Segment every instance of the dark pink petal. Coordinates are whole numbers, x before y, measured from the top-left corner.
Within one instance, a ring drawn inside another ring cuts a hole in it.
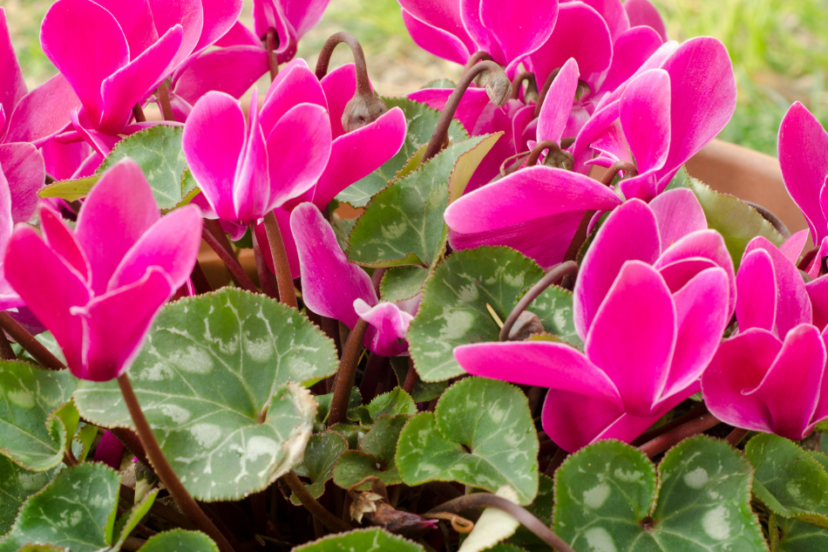
[[[459,0],[462,21],[464,26],[475,45],[477,50],[487,52],[498,63],[503,66],[508,65],[511,60],[507,59],[505,54],[502,49],[499,39],[490,29],[488,21],[483,22],[483,14],[486,9],[492,9],[485,0]]]
[[[4,8],[0,7],[0,107],[7,117],[10,117],[19,101],[26,95],[27,89],[16,55],[13,49]],[[0,123],[0,137],[4,135],[5,125]]]
[[[711,260],[700,257],[690,257],[659,267],[658,270],[671,292],[676,293],[701,272],[709,269],[718,267],[718,265]]]
[[[729,286],[727,275],[723,269],[717,267],[701,272],[679,291],[673,294],[673,301],[675,306],[678,332],[668,380],[660,398],[668,397],[680,392],[699,379],[716,351],[724,331],[730,319],[728,308]]]
[[[142,279],[150,268],[157,267],[167,276],[173,289],[177,289],[185,283],[193,270],[201,243],[202,221],[200,210],[194,206],[186,206],[172,212],[154,224],[126,254],[113,275],[107,288],[108,292],[130,285]]]
[[[291,216],[291,225],[298,252],[303,288],[303,299],[308,308],[320,315],[339,320],[352,329],[359,317],[354,308],[354,301],[361,299],[369,305],[376,305],[377,298],[370,276],[358,266],[349,262],[339,246],[332,228],[313,204],[305,203],[296,207]]]
[[[249,29],[240,21],[236,21],[227,33],[214,43],[215,46],[223,48],[237,46],[254,46],[262,48],[262,41]]]
[[[578,84],[579,70],[576,60],[571,58],[564,65],[552,83],[540,112],[537,133],[537,141],[551,140],[559,144],[569,118]]]
[[[671,123],[670,119],[671,105],[671,86],[669,73],[660,69],[654,69],[637,76],[627,87],[622,96],[620,114],[620,122],[634,158],[639,173],[661,168],[665,163],[671,143]]]
[[[53,77],[21,99],[10,118],[5,142],[31,142],[38,146],[65,127],[70,121],[70,112],[81,107],[80,101],[69,83],[64,76],[59,74]]]
[[[44,204],[40,210],[40,219],[44,240],[54,252],[58,254],[66,265],[75,270],[83,281],[88,282],[90,271],[89,264],[83,251],[74,234],[63,221],[58,213],[51,208]]]
[[[670,363],[677,337],[676,310],[669,290],[657,271],[648,265],[639,261],[630,261],[625,263],[601,305],[590,328],[585,345],[585,353],[594,364],[605,372],[617,387],[627,413],[642,416],[652,415],[652,407],[660,397],[670,374]]]
[[[228,220],[235,220],[235,208],[233,202],[233,188],[237,167],[245,140],[246,126],[244,116],[238,101],[228,95],[217,92],[210,92],[196,103],[184,129],[182,145],[184,155],[191,171],[201,191],[219,217]]]
[[[286,2],[284,9],[285,15],[295,31],[298,38],[300,38],[312,28],[321,20],[330,0],[308,0],[300,2]]]
[[[758,431],[773,432],[773,423],[770,414],[761,397],[748,393],[762,382],[782,348],[782,342],[766,330],[754,328],[722,343],[702,377],[702,387],[705,403],[715,416],[726,423],[734,426]]]
[[[612,57],[612,42],[607,24],[595,10],[580,2],[560,3],[555,29],[548,40],[535,52],[528,57],[528,64],[536,76],[540,88],[554,70],[563,66],[569,58],[574,58],[577,62],[581,77],[585,81],[592,73],[599,73],[609,68]]]
[[[22,225],[16,230],[8,244],[3,265],[5,277],[33,313],[54,336],[63,351],[70,369],[77,376],[81,373],[82,365],[83,328],[81,321],[70,313],[70,308],[84,305],[90,300],[90,296],[86,286],[75,271],[69,268],[40,238],[32,228]]]
[[[131,119],[134,105],[145,98],[173,69],[174,57],[181,47],[184,30],[179,26],[175,26],[168,31],[152,46],[139,56],[104,80],[102,84],[103,111],[98,127],[100,131],[116,135]]]
[[[411,37],[416,44],[433,55],[460,64],[465,64],[470,55],[469,49],[462,39],[438,27],[424,22],[403,8],[402,13],[403,21]]]
[[[41,28],[41,42],[44,52],[69,82],[85,108],[90,119],[96,126],[100,121],[103,110],[101,87],[104,80],[129,62],[129,51],[124,33],[114,17],[105,9],[89,0],[57,0],[44,17]]]
[[[356,91],[356,78],[355,67],[353,63],[349,63],[339,67],[325,76],[320,83],[324,92],[331,121],[332,133],[332,137],[335,139],[345,133],[341,121],[346,105],[353,97]]]
[[[396,356],[408,349],[404,339],[413,316],[401,310],[395,303],[381,302],[372,307],[360,299],[355,299],[354,304],[355,312],[370,325],[366,334],[364,342],[366,348],[382,356],[391,357]]]
[[[423,23],[443,30],[457,38],[462,43],[469,53],[474,53],[476,47],[463,24],[461,13],[461,0],[398,0],[404,12],[404,17],[406,12]],[[465,63],[464,61],[458,63]]]
[[[202,7],[202,0],[179,0],[172,2],[165,0],[149,0],[153,12],[153,16],[158,35],[162,36],[177,25],[183,27],[183,36],[180,48],[172,63],[173,68],[182,63],[194,50],[200,39],[204,25],[204,11]]]
[[[239,161],[234,182],[233,195],[233,201],[236,212],[235,220],[244,224],[249,224],[263,217],[270,210],[268,205],[270,177],[268,170],[269,161],[265,143],[265,135],[259,123],[258,112],[258,95],[254,88],[249,109],[247,136]]]
[[[243,45],[219,49],[201,54],[180,73],[176,76],[174,93],[192,105],[208,92],[213,90],[226,93],[235,98],[239,98],[262,76],[269,70],[267,52],[260,47]]]
[[[599,139],[612,124],[616,122],[620,115],[621,102],[618,100],[595,112],[593,116],[583,127],[578,134],[575,142],[570,150],[576,162],[576,170],[585,174],[589,173],[589,168],[586,164],[592,157],[590,147],[592,143]]]
[[[823,370],[822,379],[819,388],[818,400],[816,408],[810,423],[813,425],[822,421],[828,418],[828,378]],[[827,351],[828,351],[828,333],[823,330],[821,336]],[[809,434],[813,429],[810,425],[806,430]]]
[[[125,447],[115,436],[111,431],[106,431],[98,444],[92,461],[103,463],[116,471],[120,470],[121,463],[123,458]]]
[[[801,230],[792,235],[778,248],[792,263],[797,264],[806,244],[808,243],[809,234],[809,230]]]
[[[593,8],[599,13],[606,22],[614,41],[620,34],[621,34],[630,28],[630,23],[627,14],[622,5],[621,0],[579,0]]]
[[[326,108],[327,104],[324,91],[320,83],[304,63],[293,63],[292,66],[281,72],[286,74],[278,82],[274,81],[267,93],[265,101],[261,111],[260,123],[266,139],[269,139],[271,133],[281,118],[289,111],[298,105],[304,103],[309,103]]]
[[[576,329],[581,338],[585,339],[603,301],[625,262],[633,260],[638,260],[648,263],[655,263],[662,248],[655,217],[646,204],[638,200],[631,200],[614,210],[604,223],[584,257],[574,291],[573,315]]]
[[[201,0],[201,4],[203,9],[203,25],[200,38],[194,50],[197,52],[213,44],[230,30],[238,20],[243,7],[243,0]],[[307,4],[307,2],[300,2],[300,4]]]
[[[786,336],[782,349],[770,367],[761,383],[754,389],[747,388],[742,391],[743,395],[761,401],[768,411],[773,432],[789,439],[799,440],[804,438],[816,409],[825,368],[826,360],[825,346],[817,328],[808,324],[802,324],[792,329]]]
[[[512,119],[512,132],[515,142],[515,152],[518,153],[529,151],[528,142],[531,139],[534,143],[537,133],[538,120],[534,116],[535,105],[528,105],[516,112]]]
[[[806,217],[815,243],[821,243],[828,234],[828,223],[820,205],[820,192],[828,175],[828,156],[824,155],[828,148],[828,135],[819,122],[801,103],[796,102],[791,107],[783,119],[780,127],[778,141],[779,159],[786,188],[794,201]]]
[[[95,3],[107,10],[115,19],[123,31],[129,47],[130,59],[135,59],[159,39],[155,24],[149,0],[132,0],[128,2],[121,0],[95,0]]]
[[[657,32],[648,27],[634,27],[619,35],[613,44],[613,52],[612,63],[600,88],[605,91],[612,91],[631,77],[663,43]]]
[[[670,75],[672,93],[671,114],[671,144],[670,153],[660,173],[660,189],[664,188],[680,166],[693,156],[725,127],[734,112],[736,104],[736,83],[730,58],[724,45],[716,39],[708,37],[698,37],[685,42],[662,66]]]
[[[621,398],[613,382],[601,369],[597,367],[581,352],[566,344],[547,342],[489,342],[462,346],[455,348],[454,355],[461,367],[469,374],[518,384],[550,388],[580,394],[610,402],[617,408],[621,408]]]
[[[407,123],[404,114],[400,108],[393,108],[371,124],[341,136],[333,141],[329,160],[322,174],[313,189],[312,202],[323,210],[335,196],[347,187],[376,170],[397,153],[405,140]]]
[[[6,244],[11,237],[14,225],[12,217],[12,198],[9,183],[6,178],[3,171],[2,166],[0,166],[0,250],[4,249]],[[2,267],[2,262],[0,262],[0,267]]]
[[[115,145],[121,138],[116,135],[110,135],[96,131],[86,115],[85,108],[79,112],[73,111],[70,115],[73,127],[79,137],[80,137],[94,149],[97,154],[104,158],[111,152]]]
[[[666,27],[662,18],[658,11],[649,0],[627,0],[623,5],[629,19],[631,27],[646,26],[655,30],[663,41],[667,41]]]
[[[811,282],[805,286],[812,304],[813,312],[813,324],[822,330],[828,327],[828,278],[822,277]]]
[[[745,255],[742,260],[737,276],[738,301],[736,307],[736,314],[740,331],[745,331],[750,328],[760,328],[773,332],[777,313],[777,284],[772,261],[768,251],[757,249]]]
[[[255,35],[262,39],[266,38],[269,28],[274,28],[277,34],[278,40],[278,46],[275,51],[280,54],[286,52],[289,48],[292,40],[290,26],[282,10],[282,2],[275,0],[256,0],[253,4],[253,19]]]
[[[745,255],[757,249],[763,249],[769,254],[772,261],[776,280],[777,290],[776,331],[782,340],[789,330],[801,324],[812,324],[812,306],[802,278],[796,266],[781,253],[778,248],[763,237],[759,236],[751,241],[746,248]]]
[[[680,188],[662,193],[650,202],[649,206],[655,215],[658,225],[663,248],[668,248],[680,239],[694,231],[707,229],[707,222],[702,208],[696,196],[691,190]]]
[[[91,270],[91,288],[96,296],[105,293],[110,279],[124,256],[141,237],[160,217],[158,208],[148,184],[138,165],[127,157],[115,165],[104,174],[89,194],[78,216],[75,235],[88,259]]]
[[[828,257],[828,239],[823,239],[814,257],[807,268],[807,273],[814,279],[818,278],[822,269],[824,260],[827,263],[826,257]]]
[[[549,38],[555,28],[558,14],[558,0],[547,0],[543,2],[528,3],[524,2],[505,2],[501,0],[479,0],[479,10],[481,21],[490,35],[494,36],[499,45],[504,57],[500,62],[504,65],[508,65],[539,49]],[[527,10],[531,10],[531,16],[527,17]],[[465,0],[461,0],[461,9]]]
[[[160,309],[176,290],[161,269],[152,266],[142,280],[92,299],[86,307],[77,307],[73,309],[83,321],[84,337],[83,372],[76,375],[82,379],[94,381],[108,381],[124,373],[138,354],[152,323]]]
[[[311,188],[323,172],[330,156],[331,148],[331,129],[327,111],[319,105],[304,103],[293,108],[280,119],[267,138],[267,150],[271,188],[267,210],[271,210],[300,195]]]
[[[42,155],[33,145],[25,143],[12,143],[0,145],[0,166],[9,184],[11,191],[12,218],[15,223],[28,221],[34,216],[40,199],[37,193],[44,186],[45,176],[45,165]]]
[[[78,142],[71,144],[62,144],[54,140],[49,140],[40,150],[44,160],[47,174],[58,180],[65,180],[70,179],[90,154],[92,150],[85,142]]]

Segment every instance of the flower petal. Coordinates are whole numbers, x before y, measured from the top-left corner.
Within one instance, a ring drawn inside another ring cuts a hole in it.
[[[197,52],[210,46],[223,36],[232,28],[239,18],[244,4],[243,0],[201,0],[201,4],[203,11],[203,25],[198,43],[196,45],[194,51]],[[295,2],[291,4],[309,4],[309,2]]]
[[[622,5],[621,0],[580,0],[595,9],[607,23],[607,25],[614,40],[621,34],[630,28],[630,23],[627,14]]]
[[[601,85],[601,89],[605,91],[614,91],[623,83],[628,81],[657,50],[663,43],[657,32],[648,27],[633,27],[618,36],[612,46],[613,50],[612,63]]]
[[[10,117],[19,101],[27,94],[27,88],[16,55],[13,49],[7,22],[5,9],[0,6],[0,106],[8,118]],[[0,123],[0,137],[4,136],[4,125]]]
[[[149,0],[132,0],[128,2],[121,0],[95,0],[95,3],[107,10],[115,19],[123,32],[129,48],[130,59],[135,59],[159,39],[155,24]]]
[[[220,91],[238,99],[253,86],[255,82],[269,70],[267,51],[257,46],[239,45],[202,53],[181,72],[176,75],[174,90],[175,94],[192,105],[209,91]]]
[[[563,66],[550,87],[540,111],[537,133],[537,142],[549,140],[559,143],[566,127],[575,97],[579,76],[579,68],[575,59],[570,58]]]
[[[469,134],[474,135],[478,122],[491,102],[485,89],[481,88],[470,88],[463,96],[454,115],[454,119],[458,120]],[[424,89],[410,94],[406,97],[412,100],[442,112],[453,89]]]
[[[737,278],[738,299],[736,307],[736,314],[740,331],[745,331],[750,328],[758,328],[773,331],[777,314],[777,284],[772,261],[769,252],[758,249],[745,255],[741,263]]]
[[[658,225],[663,248],[667,248],[685,236],[695,231],[707,229],[707,221],[703,210],[696,196],[690,189],[679,188],[662,193],[650,202],[649,206],[655,215]]]
[[[395,303],[381,302],[372,307],[363,300],[358,298],[354,302],[354,311],[370,325],[366,334],[364,342],[366,348],[382,356],[391,357],[399,355],[408,348],[405,337],[413,316],[401,310]]]
[[[63,221],[58,213],[44,203],[40,210],[40,221],[44,239],[51,249],[60,256],[64,263],[76,271],[82,280],[88,282],[90,271],[88,260],[74,234]]]
[[[823,277],[815,280],[807,284],[806,288],[813,307],[813,324],[822,330],[828,327],[828,278]]]
[[[671,110],[671,86],[669,74],[660,68],[644,72],[633,80],[623,92],[620,113],[620,121],[626,138],[630,146],[639,173],[661,168],[666,160],[671,144],[670,114]]]
[[[461,13],[461,4],[459,0],[398,0],[403,10],[404,21],[407,27],[409,22],[405,21],[406,13],[423,24],[440,29],[452,36],[457,38],[466,50],[466,58],[477,49],[463,24]],[[465,64],[466,59],[457,63]],[[420,46],[429,51],[425,46]]]
[[[152,9],[154,21],[158,34],[162,36],[177,25],[181,26],[183,30],[183,37],[179,51],[172,63],[173,68],[182,63],[194,50],[201,37],[204,26],[204,11],[202,5],[202,0],[177,0],[173,3],[166,0],[149,0]]]
[[[804,229],[794,233],[778,248],[792,263],[797,264],[808,241],[809,233],[808,229]]]
[[[249,109],[247,136],[238,164],[234,181],[233,194],[233,202],[236,212],[236,220],[244,224],[249,224],[265,216],[269,209],[269,202],[272,192],[270,188],[269,159],[263,130],[259,123],[258,110],[258,97],[257,92],[254,88]]]
[[[300,38],[318,23],[322,18],[330,0],[306,0],[301,2],[287,2],[284,8],[286,16],[291,25],[295,30],[297,38]]]
[[[460,64],[465,64],[470,55],[469,49],[462,39],[445,30],[421,20],[405,9],[401,9],[402,19],[411,37],[416,44],[433,55]]]
[[[12,218],[15,223],[28,221],[34,216],[40,199],[37,193],[44,186],[45,174],[45,165],[42,155],[33,145],[25,143],[0,144],[0,166],[9,184],[11,192],[11,200]]]
[[[285,247],[292,278],[295,279],[300,277],[300,265],[296,243],[290,223],[291,211],[280,208],[278,208],[273,211],[279,225]],[[267,267],[271,273],[275,274],[275,270],[265,228],[263,223],[258,223],[255,229],[258,242]]]
[[[326,108],[327,103],[322,86],[315,76],[304,63],[293,62],[290,67],[282,71],[285,75],[280,74],[281,79],[273,83],[267,92],[264,104],[261,110],[260,121],[266,139],[270,138],[270,134],[279,121],[290,110],[300,104],[305,103],[313,104]]]
[[[649,0],[626,0],[623,6],[629,18],[631,27],[646,26],[655,30],[663,41],[667,41],[666,27],[662,18],[658,11]]]
[[[480,17],[481,22],[491,36],[493,36],[499,45],[504,57],[500,62],[504,65],[508,65],[539,49],[549,38],[555,27],[559,9],[557,0],[548,0],[541,2],[531,2],[519,1],[505,2],[501,0],[478,0]],[[527,17],[527,12],[531,12],[531,17]],[[465,2],[461,1],[461,8]]]
[[[67,126],[70,120],[70,112],[81,107],[81,103],[70,84],[64,76],[59,74],[51,78],[45,83],[23,97],[11,114],[5,141],[10,142],[31,142],[38,146]]]
[[[356,72],[354,63],[348,63],[327,74],[320,82],[327,104],[332,130],[332,136],[335,140],[345,133],[342,124],[342,118],[347,104],[353,97],[356,91]]]

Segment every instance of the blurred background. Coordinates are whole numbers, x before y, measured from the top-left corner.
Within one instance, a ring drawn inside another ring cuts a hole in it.
[[[825,79],[828,68],[828,0],[651,0],[659,9],[667,24],[669,37],[681,41],[695,36],[708,35],[722,40],[730,52],[736,72],[739,88],[739,104],[733,118],[719,138],[776,156],[776,135],[780,121],[792,101],[802,101],[826,125],[828,121],[828,96]],[[376,89],[383,95],[403,95],[439,78],[458,79],[461,67],[434,57],[418,48],[410,39],[403,24],[397,0],[331,0],[323,21],[301,41],[298,55],[314,66],[317,52],[328,36],[340,30],[351,32],[362,42],[368,60],[369,72]],[[30,88],[43,82],[55,72],[39,46],[39,24],[52,0],[1,0],[8,16],[14,45]],[[333,66],[346,62],[351,57],[342,46],[334,57]],[[251,27],[250,8],[251,0],[247,0],[244,16]],[[264,91],[269,83],[269,77],[259,82],[259,88]]]

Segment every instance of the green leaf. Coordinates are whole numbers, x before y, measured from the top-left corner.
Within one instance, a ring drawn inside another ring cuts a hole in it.
[[[304,485],[315,499],[324,495],[325,485],[332,477],[334,465],[343,453],[348,450],[348,442],[343,436],[333,431],[325,431],[325,432],[313,435],[309,440],[304,453],[304,460],[295,470],[298,475],[311,479],[311,483]],[[294,505],[301,505],[301,501],[293,493],[290,498]]]
[[[422,304],[407,333],[411,355],[420,378],[426,382],[443,381],[466,373],[454,358],[453,351],[458,345],[499,340],[500,327],[489,312],[487,305],[494,309],[501,320],[505,320],[528,288],[543,277],[544,272],[536,262],[516,251],[506,247],[482,247],[474,249],[455,252],[437,267],[425,287]],[[540,317],[546,331],[551,333],[562,332],[559,336],[579,346],[580,341],[574,331],[571,294],[559,288],[549,288],[527,309]]]
[[[218,552],[218,548],[212,540],[206,534],[195,531],[189,531],[181,529],[177,529],[158,534],[150,538],[141,548],[141,552]]]
[[[349,236],[357,220],[356,218],[350,219],[341,219],[335,214],[331,218],[331,224],[335,234],[338,244],[343,251],[347,251],[349,240]]]
[[[390,181],[396,178],[407,162],[420,148],[429,142],[441,113],[421,103],[415,102],[403,97],[382,97],[389,109],[400,107],[404,112],[407,123],[407,135],[399,152],[374,172],[348,187],[337,196],[338,201],[348,203],[354,207],[364,207],[372,197],[388,185]],[[448,134],[451,142],[459,142],[469,138],[468,134],[457,120],[452,120]]]
[[[322,424],[326,422],[330,409],[333,397],[333,393],[327,393],[329,394],[315,396],[318,406],[316,418],[317,423]],[[359,407],[362,403],[362,398],[358,387],[352,387],[348,404],[348,410]]]
[[[46,471],[60,464],[70,436],[74,436],[75,427],[67,427],[58,412],[70,399],[78,380],[71,375],[68,370],[56,371],[47,370],[20,362],[0,362],[0,452],[25,468],[36,471]],[[71,422],[71,406],[61,412],[70,415],[67,420]]]
[[[357,424],[343,423],[332,425],[329,429],[338,433],[344,437],[348,442],[348,448],[351,450],[358,450],[360,441],[364,438],[366,430]]]
[[[309,392],[295,383],[311,384],[334,372],[338,363],[333,343],[301,313],[266,297],[226,287],[218,292],[170,303],[162,310],[129,373],[136,393],[163,451],[186,488],[196,498],[203,501],[236,500],[264,489],[299,462],[312,429],[317,406]],[[83,382],[74,397],[84,418],[101,427],[133,427],[116,382],[99,383]]]
[[[451,386],[440,399],[434,413],[426,412],[417,415],[406,425],[400,437],[397,450],[397,463],[404,482],[411,487],[431,481],[454,481],[495,492],[504,484],[511,485],[517,493],[521,504],[530,504],[538,491],[538,440],[526,397],[517,387],[500,381],[469,377]]]
[[[133,159],[140,167],[149,183],[156,201],[160,209],[172,209],[179,205],[192,189],[192,179],[184,179],[184,172],[187,167],[182,147],[183,126],[156,125],[131,135],[118,142],[95,173],[99,176],[125,157]]]
[[[398,386],[391,391],[380,395],[376,397],[366,406],[361,406],[347,412],[347,418],[352,421],[358,422],[365,426],[369,426],[382,415],[392,415],[405,414],[411,416],[417,414],[417,407],[410,395]]]
[[[51,545],[28,545],[22,548],[21,548],[19,552],[65,552],[66,549],[58,547]]]
[[[443,219],[443,214],[449,203],[450,194],[459,197],[479,163],[494,144],[499,135],[488,135],[475,137],[449,146],[417,170],[395,181],[372,198],[354,227],[349,239],[348,259],[368,267],[388,267],[410,265],[430,266],[442,254],[447,238],[447,228]]]
[[[89,453],[94,440],[98,433],[98,428],[91,424],[84,424],[75,437],[73,443],[73,451],[77,460],[82,463],[85,460]]]
[[[476,523],[473,529],[467,536],[457,552],[482,552],[496,546],[502,541],[512,536],[520,526],[520,522],[510,514],[497,508],[485,508]],[[517,493],[508,485],[504,485],[494,494],[513,503],[518,503]]]
[[[404,425],[411,417],[406,415],[398,415],[394,416],[382,415],[361,441],[359,451],[349,451],[343,454],[334,468],[333,475],[335,484],[344,489],[350,489],[355,485],[369,476],[374,476],[381,480],[386,486],[398,484],[402,482],[396,463],[396,450],[399,437]],[[365,483],[357,490],[366,490],[370,489],[370,483]]]
[[[425,552],[421,546],[408,540],[390,533],[380,528],[371,528],[332,535],[305,545],[294,548],[292,552],[420,552]]]
[[[120,483],[120,478],[117,472],[99,463],[86,463],[61,471],[44,490],[28,499],[23,506],[12,530],[0,543],[0,552],[16,552],[25,544],[49,544],[69,549],[73,552],[94,552],[111,545]]]
[[[417,266],[404,266],[402,267],[393,267],[387,270],[383,276],[380,287],[381,294],[383,301],[396,302],[410,299],[421,292],[429,273],[428,269]]]
[[[819,463],[828,474],[828,457],[823,453],[815,451],[807,451],[809,455]]]
[[[781,531],[781,537],[776,549],[779,552],[822,552],[828,549],[828,531],[814,525],[794,519],[775,518]]]
[[[740,263],[748,242],[755,237],[763,236],[779,247],[785,240],[777,230],[753,208],[732,195],[717,192],[698,180],[692,179],[690,187],[701,203],[709,228],[716,230],[724,237],[726,245],[737,270]]]
[[[111,547],[115,550],[120,548],[135,528],[149,512],[157,496],[158,490],[156,489],[145,495],[141,501],[121,516],[115,524],[113,533],[114,535],[114,542]]]
[[[86,197],[100,178],[100,176],[91,176],[85,178],[70,180],[59,181],[44,187],[37,194],[42,198],[59,198],[68,201],[75,201]]]
[[[759,434],[752,438],[745,447],[745,454],[755,468],[754,495],[766,505],[773,513],[785,518],[796,518],[828,529],[828,475],[820,462],[793,442],[782,437],[769,434]]]
[[[692,185],[692,179],[687,171],[686,167],[682,166],[665,188],[663,192],[681,188],[690,189]]]
[[[426,402],[430,401],[438,397],[444,392],[448,385],[447,381],[435,382],[423,382],[418,376],[413,389],[411,395],[415,403]],[[406,379],[409,368],[409,357],[400,357],[391,358],[391,365],[397,378],[399,386],[403,386]]]
[[[59,467],[47,472],[34,472],[26,470],[5,457],[0,455],[0,536],[9,532],[14,523],[18,512],[26,499],[46,486],[60,469]]]
[[[569,457],[555,475],[554,531],[577,550],[632,552],[656,551],[671,552],[750,552],[767,550],[759,522],[750,507],[751,466],[740,454],[725,442],[701,435],[683,441],[667,453],[658,469],[658,484],[654,467],[643,453],[628,445],[615,441],[602,441],[587,447]]]
[[[540,474],[538,493],[531,505],[525,508],[547,526],[551,526],[552,522],[552,515],[554,504],[553,480],[544,474]],[[525,527],[521,526],[509,541],[521,547],[529,552],[548,552],[550,546]]]

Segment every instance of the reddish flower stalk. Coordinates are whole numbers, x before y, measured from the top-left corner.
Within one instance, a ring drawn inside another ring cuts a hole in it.
[[[328,422],[329,427],[346,420],[346,413],[351,390],[354,385],[357,367],[361,356],[363,340],[369,324],[360,317],[349,336],[338,369]]]
[[[21,325],[16,321],[6,311],[0,314],[0,331],[4,330],[25,350],[35,358],[40,364],[49,369],[54,370],[61,370],[67,367]]]
[[[228,269],[235,283],[240,287],[254,293],[259,293],[256,287],[241,267],[235,257],[228,252],[221,244],[217,238],[204,226],[202,234],[203,238],[219,257]]]
[[[275,79],[279,72],[279,67],[278,56],[275,50],[279,47],[278,40],[278,36],[274,27],[269,27],[266,38],[266,47],[268,54],[269,70],[270,72],[271,82]]]
[[[722,422],[711,413],[706,413],[653,439],[638,448],[650,458],[654,457],[664,452],[685,439],[703,433]]]
[[[298,305],[289,263],[281,231],[274,213],[271,211],[264,216],[264,223],[273,260],[276,273],[276,277],[280,302],[296,309]]]

